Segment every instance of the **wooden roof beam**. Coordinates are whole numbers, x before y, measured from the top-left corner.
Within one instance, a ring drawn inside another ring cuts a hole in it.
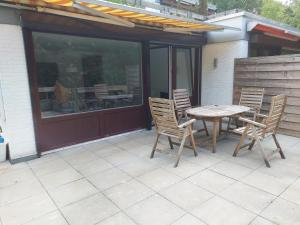
[[[208,31],[215,30],[214,28],[188,28],[172,27],[165,27],[163,30],[167,32],[184,33],[188,34],[195,33],[199,33]]]
[[[117,22],[123,26],[129,27],[131,28],[135,27],[135,24],[131,22],[124,19],[119,18],[119,17],[108,14],[94,9],[92,9],[88,7],[82,5],[76,1],[73,3],[73,7],[79,9],[88,13],[95,16],[100,16],[104,18],[109,19],[113,21]]]

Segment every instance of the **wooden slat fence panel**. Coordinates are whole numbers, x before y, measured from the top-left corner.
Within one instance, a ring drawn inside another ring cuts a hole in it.
[[[235,60],[235,65],[234,96],[233,96],[235,105],[239,102],[240,93],[242,87],[261,87],[265,88],[265,94],[262,109],[262,113],[267,113],[270,106],[272,96],[280,94],[284,94],[288,96],[286,109],[285,110],[285,114],[281,123],[279,132],[288,135],[300,137],[300,54],[298,55],[289,55],[265,57],[255,57]]]

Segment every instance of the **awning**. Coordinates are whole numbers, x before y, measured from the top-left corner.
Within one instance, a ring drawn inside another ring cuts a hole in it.
[[[300,33],[298,32],[292,31],[288,29],[267,24],[259,22],[249,22],[247,25],[247,31],[256,31],[263,32],[265,35],[274,37],[287,40],[294,41],[299,41],[300,39]]]
[[[51,8],[57,11],[57,6],[67,12],[72,13],[76,10],[75,12],[83,12],[86,14],[103,18],[113,21],[113,24],[129,27],[133,27],[137,25],[142,25],[154,27],[158,27],[167,32],[186,33],[195,33],[209,31],[214,31],[226,29],[239,30],[235,28],[212,24],[187,18],[151,11],[135,7],[128,6],[100,0],[42,0],[48,4],[44,5],[39,4],[40,0],[14,0],[14,2],[25,2],[38,7],[39,12],[46,12],[51,13]],[[60,12],[61,15],[64,14]]]

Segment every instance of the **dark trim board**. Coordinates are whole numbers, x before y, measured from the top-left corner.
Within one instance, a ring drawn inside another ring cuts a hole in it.
[[[27,156],[15,159],[9,159],[9,160],[11,164],[15,164],[23,162],[25,162],[39,158],[39,156],[37,155],[29,155],[31,156]]]
[[[38,144],[40,139],[39,135],[40,133],[38,127],[39,123],[38,122],[38,118],[40,117],[39,104],[37,104],[39,101],[38,93],[37,92],[37,88],[36,83],[37,85],[36,74],[36,67],[33,52],[33,48],[32,35],[30,30],[28,29],[23,29],[23,34],[25,51],[26,59],[27,69],[29,80],[29,84],[31,99],[31,104],[33,116],[34,129],[36,145],[38,155],[40,155],[41,151]]]
[[[107,112],[100,111],[96,113],[87,113],[83,116],[79,114],[77,118],[67,118],[68,116],[64,120],[45,122],[41,121],[39,125],[40,138],[39,143],[39,149],[46,149],[48,150],[76,144],[83,142],[94,140],[105,137],[126,132],[132,131],[146,127],[146,113],[144,107],[136,107],[135,109],[129,108],[110,110],[105,111]]]
[[[57,33],[91,37],[110,38],[124,40],[141,41],[153,41],[168,44],[172,44],[181,46],[188,45],[198,47],[206,42],[206,37],[204,34],[194,35],[178,34],[155,29],[148,29],[140,27],[130,28],[89,21],[42,13],[39,13],[23,10],[21,12],[21,23],[22,27],[27,28],[31,30]]]
[[[145,106],[146,120],[146,128],[149,130],[153,129],[152,128],[152,122],[151,115],[149,107],[147,107],[149,104],[148,98],[150,95],[150,44],[148,41],[144,41],[142,47],[142,52],[143,58],[142,63],[143,83],[143,98]]]
[[[269,47],[275,46],[280,48],[281,47],[286,47],[296,49],[300,49],[300,42],[298,41],[291,41],[273,37],[268,36],[263,34],[257,33],[250,33],[250,38],[249,43],[251,44],[249,45],[254,44],[265,46],[271,46]]]
[[[195,49],[195,67],[194,84],[195,86],[193,95],[194,97],[194,101],[193,99],[194,105],[201,105],[201,90],[202,72],[202,47],[200,47]]]

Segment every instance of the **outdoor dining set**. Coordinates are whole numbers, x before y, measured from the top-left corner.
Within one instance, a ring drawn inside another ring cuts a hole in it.
[[[222,133],[228,135],[232,133],[240,135],[240,139],[233,152],[233,156],[236,157],[240,150],[247,147],[250,151],[256,146],[259,150],[267,167],[270,167],[270,157],[278,152],[283,160],[285,158],[284,154],[276,136],[284,111],[287,99],[286,95],[278,95],[272,97],[268,115],[264,115],[260,113],[262,106],[264,94],[264,88],[244,87],[241,91],[240,99],[238,105],[212,105],[192,107],[189,96],[188,90],[184,89],[179,89],[173,90],[173,99],[154,98],[150,97],[149,102],[151,112],[154,124],[157,134],[153,149],[150,157],[153,159],[160,136],[167,136],[170,148],[174,150],[174,145],[180,145],[174,167],[177,167],[184,147],[192,149],[196,158],[197,152],[194,134],[198,132],[204,131],[207,137],[209,134],[206,122],[212,122],[211,140],[212,148],[212,152],[215,153],[217,144],[218,135]],[[261,141],[270,136],[272,137],[277,148],[270,153],[266,152]],[[204,129],[195,130],[194,125],[196,121],[202,121]],[[227,125],[226,129],[222,129],[223,119],[227,118]],[[173,142],[174,138],[180,142]],[[249,142],[244,144],[247,138]]]

